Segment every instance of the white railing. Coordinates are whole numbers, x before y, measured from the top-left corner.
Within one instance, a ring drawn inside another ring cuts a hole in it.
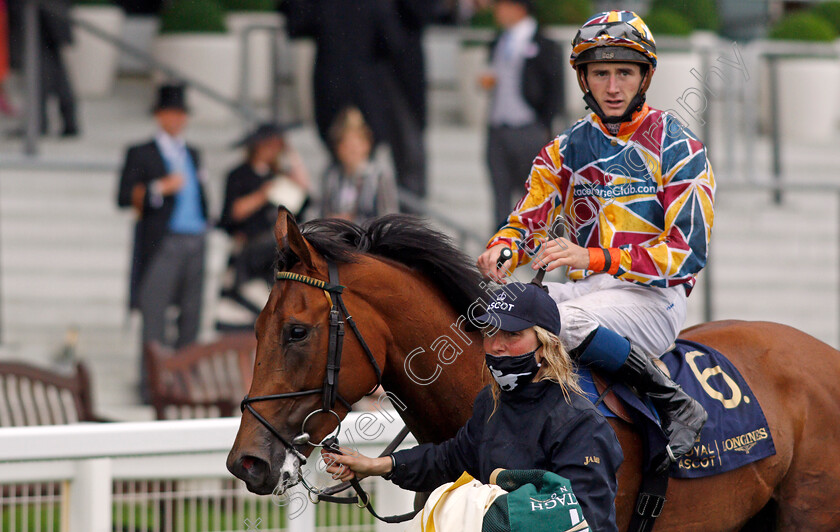
[[[400,529],[376,522],[364,510],[351,505],[311,504],[301,487],[293,489],[285,497],[252,495],[226,470],[225,461],[239,426],[239,418],[215,419],[0,428],[0,531],[112,532],[118,530],[175,532],[246,531],[382,531]],[[400,429],[403,423],[389,411],[350,414],[342,425],[341,444],[369,455],[378,454]],[[381,516],[410,511],[414,495],[378,477],[365,480]],[[322,488],[334,484],[316,463],[317,450],[305,468],[307,481]]]

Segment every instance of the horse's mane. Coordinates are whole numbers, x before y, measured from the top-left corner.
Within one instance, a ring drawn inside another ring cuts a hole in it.
[[[409,267],[425,275],[439,288],[459,314],[465,315],[469,306],[483,294],[480,288],[481,277],[472,260],[456,247],[449,236],[433,229],[418,217],[400,214],[393,214],[378,218],[363,226],[340,219],[321,219],[308,222],[301,226],[302,233],[311,246],[328,260],[343,263],[356,262],[359,254],[369,254],[393,260]],[[280,256],[281,267],[289,269],[296,257]]]

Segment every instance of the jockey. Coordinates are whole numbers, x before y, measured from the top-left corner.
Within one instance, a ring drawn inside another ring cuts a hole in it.
[[[647,106],[644,98],[657,64],[655,41],[642,19],[630,11],[613,11],[596,14],[581,27],[572,43],[571,62],[591,113],[547,144],[535,158],[524,195],[476,263],[485,276],[497,278],[536,257],[532,269],[568,267],[570,283],[546,283],[548,291],[559,307],[562,322],[561,339],[579,362],[609,372],[649,397],[660,414],[669,443],[660,470],[690,450],[707,418],[705,410],[652,363],[651,356],[658,357],[672,345],[686,317],[686,298],[695,283],[695,275],[705,266],[713,220],[714,178],[704,145],[671,114]],[[511,263],[497,269],[497,261],[502,248],[512,248]],[[562,220],[567,237],[553,234],[549,228],[557,218]]]
[[[591,529],[608,532],[617,531],[615,519],[616,472],[623,460],[622,451],[612,427],[580,390],[572,361],[558,336],[561,326],[558,308],[550,296],[533,284],[512,283],[496,293],[487,313],[474,319],[484,327],[485,361],[493,381],[475,399],[472,416],[453,438],[439,444],[427,443],[383,457],[371,458],[358,453],[338,455],[325,448],[322,453],[328,472],[344,482],[355,476],[381,475],[408,490],[429,491],[447,482],[454,482],[465,471],[484,484],[491,481],[493,471],[499,468],[521,470],[546,470],[568,479]],[[518,304],[508,304],[514,295]]]

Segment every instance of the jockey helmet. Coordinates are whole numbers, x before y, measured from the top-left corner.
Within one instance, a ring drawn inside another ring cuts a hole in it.
[[[588,89],[585,79],[586,68],[579,68],[589,63],[606,62],[638,63],[642,66],[643,78],[636,100],[632,102],[624,116],[605,120],[611,122],[629,121],[629,116],[644,103],[644,96],[657,64],[656,45],[652,34],[642,19],[632,11],[613,11],[597,13],[580,28],[572,41],[572,51],[569,63],[576,69],[579,86],[584,93],[587,104],[604,120],[603,114]]]

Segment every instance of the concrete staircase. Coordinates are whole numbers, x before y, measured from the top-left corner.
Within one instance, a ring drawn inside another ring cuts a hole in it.
[[[79,329],[77,354],[91,365],[96,401],[102,413],[117,419],[149,419],[152,411],[137,405],[138,320],[128,316],[125,303],[132,227],[131,215],[115,208],[115,187],[125,145],[150,137],[154,125],[147,113],[152,91],[144,79],[122,79],[113,98],[82,102],[84,136],[77,140],[45,140],[41,160],[55,163],[34,165],[20,159],[21,141],[0,139],[0,303],[2,334],[1,357],[50,362],[61,349],[68,327]],[[719,192],[710,272],[713,288],[714,318],[759,319],[777,321],[797,327],[831,344],[838,345],[838,292],[838,239],[838,193],[815,192],[789,193],[781,207],[772,204],[769,193],[731,191],[726,188],[736,179],[718,169]],[[430,205],[478,235],[490,236],[490,192],[483,159],[483,131],[433,119],[427,138],[430,161]],[[229,145],[242,133],[239,124],[215,126],[192,124],[187,137],[204,151],[214,213],[222,199],[224,174],[240,157]],[[840,153],[827,146],[791,146],[785,153],[790,180],[831,182]],[[210,244],[204,336],[210,336],[219,276],[227,255],[227,242],[222,234],[213,234]],[[327,160],[312,126],[291,132],[292,141],[304,157],[316,181]],[[690,299],[689,325],[703,321],[703,278]],[[769,161],[767,143],[759,140],[757,161]],[[480,250],[480,243],[472,242],[465,247],[474,257]],[[767,165],[755,168],[756,175],[767,175]],[[64,167],[62,160],[87,164]]]

